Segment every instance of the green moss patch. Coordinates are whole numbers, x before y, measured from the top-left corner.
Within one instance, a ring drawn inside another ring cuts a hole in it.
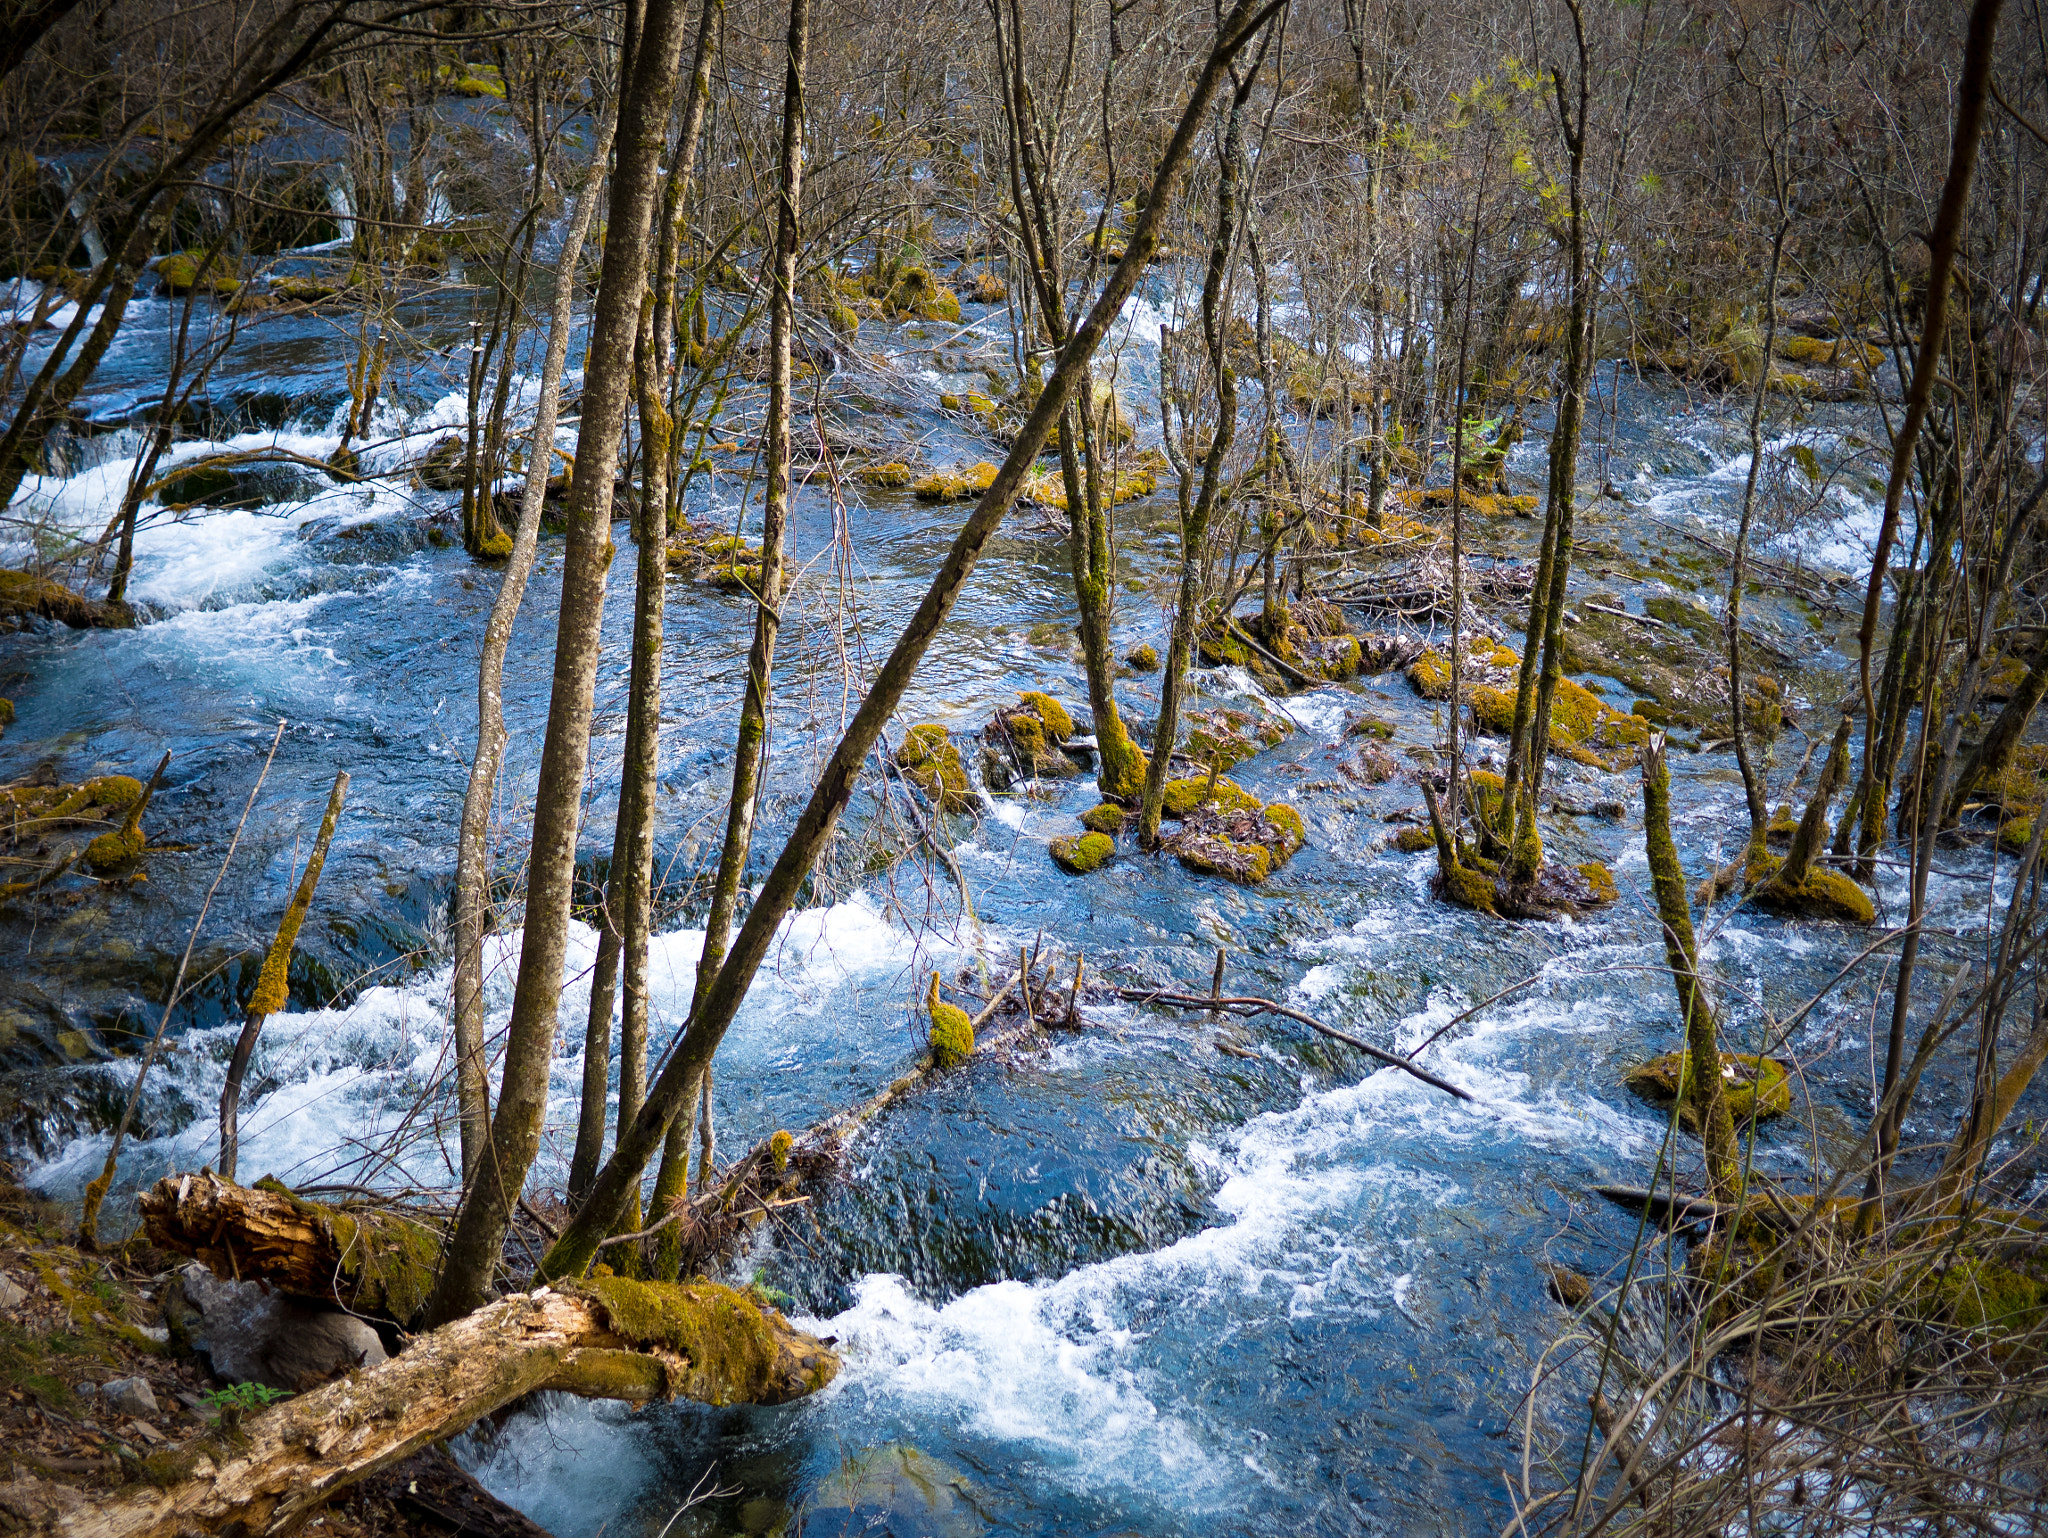
[[[934,723],[925,723],[912,728],[906,735],[896,757],[907,777],[942,811],[964,813],[973,810],[978,803],[957,748],[944,728]]]
[[[1126,808],[1114,802],[1105,801],[1083,813],[1080,820],[1087,830],[1113,837],[1122,832],[1130,816]]]
[[[1126,656],[1125,661],[1134,670],[1141,673],[1157,671],[1161,664],[1159,655],[1156,649],[1148,643],[1133,648]]]
[[[684,1284],[648,1283],[615,1276],[595,1279],[586,1288],[599,1304],[613,1332],[637,1346],[665,1349],[686,1358],[691,1367],[690,1397],[714,1404],[757,1401],[771,1397],[776,1389],[777,1341],[761,1305],[742,1291],[706,1282]]]
[[[1760,1121],[1790,1111],[1792,1101],[1787,1065],[1773,1058],[1722,1052],[1723,1093],[1731,1116],[1739,1127],[1753,1117]],[[1625,1073],[1624,1082],[1629,1089],[1652,1104],[1667,1108],[1677,1101],[1680,1124],[1695,1135],[1699,1130],[1689,1097],[1688,1054],[1682,1050],[1661,1055]]]
[[[1090,873],[1111,859],[1115,852],[1115,841],[1106,833],[1090,831],[1080,835],[1055,838],[1050,843],[1051,859],[1064,870],[1077,875]]]

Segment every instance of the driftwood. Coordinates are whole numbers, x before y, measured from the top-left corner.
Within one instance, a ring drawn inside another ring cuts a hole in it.
[[[231,1531],[244,1538],[286,1533],[333,1496],[529,1393],[547,1389],[639,1402],[683,1396],[711,1403],[784,1403],[820,1389],[836,1375],[839,1360],[823,1343],[792,1328],[780,1315],[745,1294],[707,1284],[665,1288],[610,1278],[576,1294],[548,1290],[506,1298],[414,1341],[400,1356],[243,1419],[237,1429],[216,1431],[155,1453],[142,1464],[148,1479],[98,1500],[66,1501],[36,1525],[64,1538],[168,1538]]]

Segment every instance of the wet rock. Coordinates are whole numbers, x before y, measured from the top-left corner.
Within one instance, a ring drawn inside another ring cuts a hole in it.
[[[144,1378],[137,1376],[112,1380],[101,1387],[99,1395],[112,1411],[140,1419],[154,1416],[159,1413],[159,1406],[151,1386]]]
[[[1055,864],[1070,874],[1081,875],[1093,872],[1115,855],[1115,841],[1106,833],[1091,831],[1077,836],[1065,836],[1052,839],[1049,852]]]

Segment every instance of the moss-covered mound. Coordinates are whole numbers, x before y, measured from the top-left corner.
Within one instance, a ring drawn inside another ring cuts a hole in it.
[[[1083,813],[1080,820],[1087,830],[1114,837],[1122,832],[1131,815],[1127,809],[1114,802],[1105,801]]]
[[[1164,816],[1183,819],[1199,808],[1206,806],[1222,811],[1261,810],[1263,805],[1256,797],[1227,778],[1218,777],[1211,783],[1207,777],[1190,777],[1168,781],[1164,789],[1163,806]]]
[[[737,534],[702,524],[689,524],[671,532],[668,541],[669,575],[699,581],[728,592],[757,593],[762,580],[762,553],[759,545]]]
[[[1096,830],[1081,834],[1058,837],[1051,841],[1050,853],[1054,863],[1067,872],[1078,875],[1090,873],[1111,859],[1115,852],[1114,838]]]
[[[1568,672],[1596,674],[1622,681],[1636,696],[1632,711],[1657,725],[1724,739],[1728,734],[1728,680],[1722,619],[1693,599],[1669,595],[1651,597],[1643,604],[1652,626],[1614,612],[1624,606],[1618,594],[1597,594],[1581,605],[1564,631],[1564,666]],[[1782,688],[1775,678],[1746,665],[1744,718],[1754,738],[1769,741],[1790,721]]]
[[[91,601],[54,580],[21,570],[0,569],[0,631],[17,629],[32,617],[52,620],[72,628],[121,627],[131,623],[124,609]]]
[[[940,809],[947,812],[963,813],[972,811],[978,803],[957,748],[944,728],[934,723],[925,723],[914,727],[906,734],[896,759],[906,775]]]
[[[1211,666],[1241,666],[1255,675],[1266,689],[1277,692],[1320,680],[1339,681],[1355,677],[1367,666],[1370,656],[1336,604],[1314,599],[1305,599],[1243,618],[1217,614],[1196,630],[1197,655]]]
[[[1293,731],[1292,724],[1280,716],[1257,716],[1235,709],[1222,708],[1188,714],[1188,728],[1181,752],[1198,764],[1215,766],[1221,773],[1284,741]]]
[[[984,769],[992,789],[1008,789],[1020,780],[1069,778],[1081,774],[1081,767],[1063,752],[1060,745],[1073,736],[1076,727],[1069,712],[1053,697],[1040,691],[1023,691],[1018,706],[996,711],[984,731]]]
[[[1213,800],[1196,806],[1183,815],[1181,827],[1162,844],[1190,870],[1222,876],[1241,885],[1258,885],[1306,844],[1306,829],[1297,810],[1283,802],[1261,807],[1254,798],[1247,797],[1248,805],[1220,806]]]
[[[1788,1066],[1776,1059],[1722,1052],[1721,1059],[1723,1090],[1731,1116],[1739,1126],[1754,1117],[1760,1121],[1787,1112],[1792,1105]],[[1682,1050],[1661,1055],[1625,1073],[1624,1082],[1631,1091],[1665,1109],[1678,1100],[1680,1124],[1696,1135],[1699,1129],[1690,1104],[1680,1099],[1687,1088],[1687,1053]]]
[[[1480,685],[1497,687],[1511,684],[1520,665],[1520,655],[1488,637],[1468,634],[1464,639],[1463,680],[1467,693]],[[1426,699],[1448,700],[1451,692],[1452,660],[1448,651],[1432,648],[1425,651],[1404,669],[1404,676],[1417,693]]]
[[[859,467],[854,473],[856,479],[868,486],[886,488],[901,488],[911,484],[914,474],[910,466],[900,461],[889,461]]]
[[[1630,764],[1648,740],[1650,724],[1641,717],[1616,711],[1572,679],[1559,678],[1552,700],[1549,746],[1553,752],[1611,772]],[[1516,702],[1516,689],[1480,684],[1470,690],[1474,716],[1480,731],[1506,736],[1512,731]]]
[[[242,287],[234,258],[226,253],[215,253],[209,263],[204,252],[183,251],[157,258],[155,270],[167,296],[177,297],[197,292],[231,296]]]
[[[970,500],[978,497],[991,486],[998,472],[996,465],[983,461],[970,466],[934,472],[913,482],[911,490],[918,499],[928,501]]]
[[[1115,506],[1149,497],[1157,491],[1160,475],[1168,469],[1168,461],[1157,449],[1147,449],[1134,456],[1118,456],[1101,489],[1106,505]],[[1063,477],[1056,468],[1033,471],[1019,491],[1019,503],[1067,512],[1069,503]]]
[[[1398,830],[1391,841],[1394,848],[1400,852],[1411,854],[1434,849],[1434,835],[1427,827],[1407,826]]]
[[[1866,927],[1876,920],[1872,899],[1851,878],[1836,869],[1816,863],[1809,870],[1806,880],[1796,887],[1788,887],[1780,877],[1781,858],[1766,854],[1750,859],[1745,876],[1754,883],[1747,894],[1755,906],[1784,917],[1835,920]]]
[[[966,285],[970,301],[986,305],[1001,304],[1007,300],[1009,292],[1005,282],[986,269],[980,269],[968,276]]]
[[[1128,666],[1137,672],[1146,673],[1157,671],[1162,664],[1157,650],[1148,642],[1133,648],[1124,659]]]
[[[1576,870],[1585,881],[1599,903],[1609,904],[1618,900],[1619,892],[1611,870],[1601,862],[1590,861],[1575,866]]]

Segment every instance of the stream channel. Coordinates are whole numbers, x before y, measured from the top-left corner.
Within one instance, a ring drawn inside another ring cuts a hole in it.
[[[1095,1002],[1086,1027],[970,1064],[891,1110],[852,1144],[842,1181],[740,1262],[845,1355],[838,1382],[782,1410],[539,1402],[458,1449],[488,1486],[563,1538],[786,1532],[1210,1534],[1499,1531],[1531,1371],[1571,1319],[1544,1291],[1545,1258],[1597,1275],[1626,1255],[1636,1226],[1588,1188],[1645,1178],[1667,1127],[1620,1076],[1679,1037],[1649,904],[1637,779],[1554,761],[1548,790],[1628,816],[1547,818],[1551,857],[1609,863],[1622,900],[1582,922],[1496,923],[1431,899],[1432,855],[1397,853],[1386,815],[1414,808],[1439,711],[1393,673],[1268,701],[1241,671],[1201,670],[1198,703],[1283,713],[1298,729],[1233,777],[1302,811],[1309,847],[1251,890],[1128,850],[1089,878],[1058,873],[1045,850],[1097,796],[1085,778],[995,798],[942,828],[974,903],[969,917],[943,864],[888,859],[865,794],[810,904],[791,921],[718,1058],[717,1119],[725,1153],[865,1098],[923,1049],[909,1000],[933,970],[1006,972],[1023,944],[1086,956],[1092,975],[1205,990],[1220,945],[1234,990],[1274,997],[1384,1046],[1410,1050],[1461,1011],[1535,972],[1541,979],[1448,1032],[1422,1060],[1475,1097],[1466,1105],[1273,1016],[1246,1025]],[[445,1098],[409,1113],[447,1062],[446,903],[474,726],[476,651],[497,578],[451,543],[453,494],[421,491],[405,468],[461,417],[466,302],[442,298],[405,315],[419,355],[381,407],[365,484],[279,469],[249,507],[159,514],[139,537],[132,631],[29,630],[0,639],[0,688],[19,712],[0,744],[0,776],[147,773],[165,748],[175,755],[150,817],[148,881],[7,918],[5,1150],[49,1193],[73,1200],[104,1158],[112,1120],[281,718],[289,723],[195,951],[194,976],[115,1184],[109,1228],[154,1178],[215,1157],[214,1103],[243,998],[339,768],[354,784],[294,973],[291,1011],[269,1021],[243,1117],[243,1178],[446,1189],[454,1134]],[[870,667],[916,602],[965,509],[847,483],[839,511],[818,472],[798,499],[789,539],[798,581],[780,651],[763,869]],[[1583,512],[1572,598],[1725,597],[1725,543],[1747,463],[1737,406],[1603,371],[1599,456],[1619,492]],[[653,958],[657,1054],[687,1009],[701,913],[684,896],[715,860],[750,616],[738,598],[680,579],[669,587],[658,860],[669,902]],[[1043,516],[1019,511],[992,542],[892,732],[929,719],[970,734],[1022,689],[1044,688],[1085,712],[1064,540]],[[945,464],[1001,456],[936,401],[1008,351],[1002,312],[970,305],[970,328],[864,326],[858,359],[824,387],[834,432]],[[256,317],[210,383],[214,444],[332,452],[354,317]],[[99,371],[66,475],[28,483],[18,504],[95,534],[116,505],[178,311],[142,301]],[[1797,1029],[1797,1112],[1761,1134],[1758,1165],[1796,1183],[1868,1115],[1875,977],[1859,974]],[[1707,948],[1742,1048],[1828,980],[1869,936],[1724,909]],[[1797,429],[1833,481],[1813,514],[1766,546],[1774,561],[1862,579],[1883,469],[1871,407],[1816,407]],[[1830,609],[1764,586],[1746,622],[1777,649],[1798,725],[1778,742],[1778,787],[1853,684],[1854,585]],[[510,652],[501,855],[514,877],[546,710],[561,541],[547,536]],[[617,525],[583,855],[606,855],[624,724],[632,544]],[[1117,650],[1164,639],[1175,547],[1170,493],[1123,511]],[[1674,751],[1678,843],[1694,878],[1731,855],[1746,823],[1732,755]],[[539,1183],[560,1184],[572,1136],[593,935],[579,928],[563,1005]],[[1999,881],[1990,855],[1956,850],[1935,882],[1936,959],[1981,933]],[[1141,439],[1156,438],[1157,293],[1115,340]],[[1346,778],[1349,715],[1390,719],[1404,772],[1373,787]],[[692,492],[694,514],[758,531],[738,453]],[[1533,558],[1537,522],[1508,518],[1473,530],[1479,557]],[[1568,1371],[1537,1398],[1538,1430],[1576,1427],[1586,1387]],[[493,940],[492,1020],[505,1021],[517,930]],[[1509,461],[1516,490],[1541,489],[1543,421]],[[1127,720],[1152,713],[1157,674],[1120,683]],[[1879,923],[1899,922],[1903,872],[1881,873]],[[1626,710],[1625,685],[1580,674]],[[820,435],[799,425],[799,470]]]

